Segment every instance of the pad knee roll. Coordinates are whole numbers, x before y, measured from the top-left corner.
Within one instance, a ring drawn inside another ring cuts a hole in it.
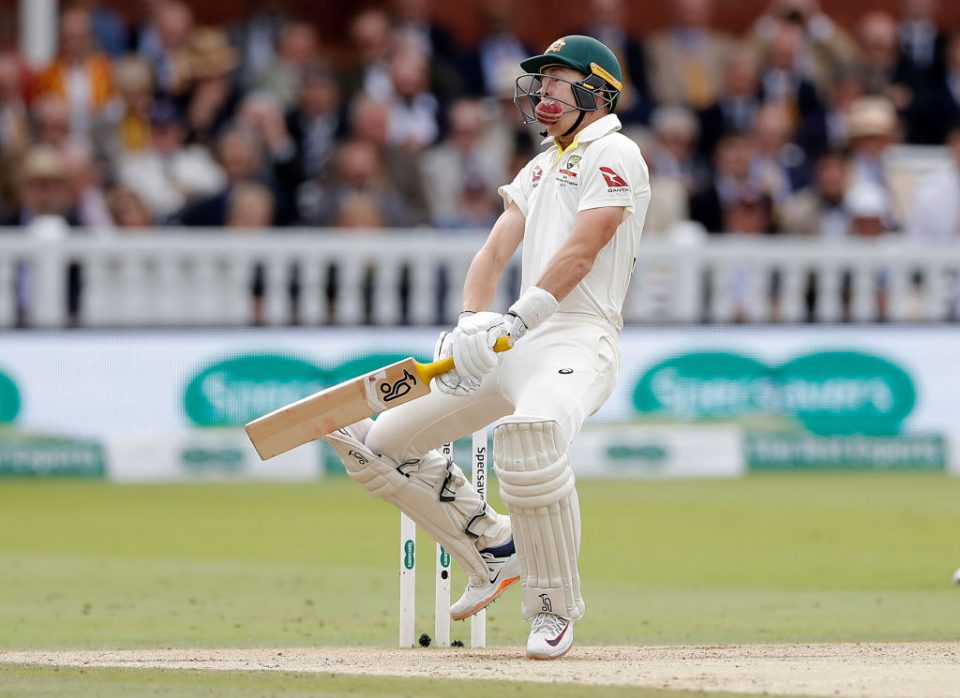
[[[580,518],[574,478],[557,422],[515,415],[500,421],[494,430],[494,462],[502,497],[510,513],[514,538],[520,558],[523,593],[523,615],[528,619],[541,612],[552,612],[572,620],[580,619],[586,609],[581,595],[577,563],[580,533]]]

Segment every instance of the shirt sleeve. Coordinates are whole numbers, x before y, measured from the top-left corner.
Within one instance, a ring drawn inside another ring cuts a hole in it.
[[[511,183],[499,187],[498,192],[504,203],[504,209],[508,209],[512,202],[517,205],[523,215],[526,217],[528,213],[528,204],[530,195],[532,191],[532,179],[535,159],[532,160],[523,168],[519,172]]]
[[[586,165],[583,169],[580,187],[580,199],[577,210],[581,211],[604,207],[624,207],[623,221],[636,212],[636,201],[649,187],[649,175],[639,151],[633,143],[603,142],[604,138],[589,149]]]

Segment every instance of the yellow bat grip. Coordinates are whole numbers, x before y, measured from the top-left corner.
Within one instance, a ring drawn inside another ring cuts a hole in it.
[[[427,382],[439,375],[449,372],[455,368],[455,364],[452,356],[430,363],[417,365],[418,372],[423,380]],[[501,336],[496,342],[493,348],[495,352],[503,352],[512,348],[513,344],[512,338],[508,336]]]

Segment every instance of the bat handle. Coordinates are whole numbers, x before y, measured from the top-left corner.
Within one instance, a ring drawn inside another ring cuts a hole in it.
[[[420,364],[419,369],[422,378],[426,382],[437,376],[448,372],[454,370],[455,364],[452,356],[451,356],[426,364]],[[497,339],[493,348],[495,352],[503,352],[507,351],[513,347],[513,340],[508,334]]]

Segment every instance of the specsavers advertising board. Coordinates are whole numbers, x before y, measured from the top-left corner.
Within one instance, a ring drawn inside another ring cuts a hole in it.
[[[952,327],[838,327],[703,328],[639,327],[624,330],[618,387],[598,414],[590,418],[573,451],[580,476],[684,476],[737,475],[748,469],[899,468],[940,470],[956,466],[960,444],[960,331]],[[412,354],[426,361],[437,333],[432,329],[306,328],[300,329],[20,332],[0,333],[0,475],[86,475],[131,480],[236,478],[312,479],[336,465],[321,448],[307,447],[262,465],[238,427],[248,420],[315,391]]]

